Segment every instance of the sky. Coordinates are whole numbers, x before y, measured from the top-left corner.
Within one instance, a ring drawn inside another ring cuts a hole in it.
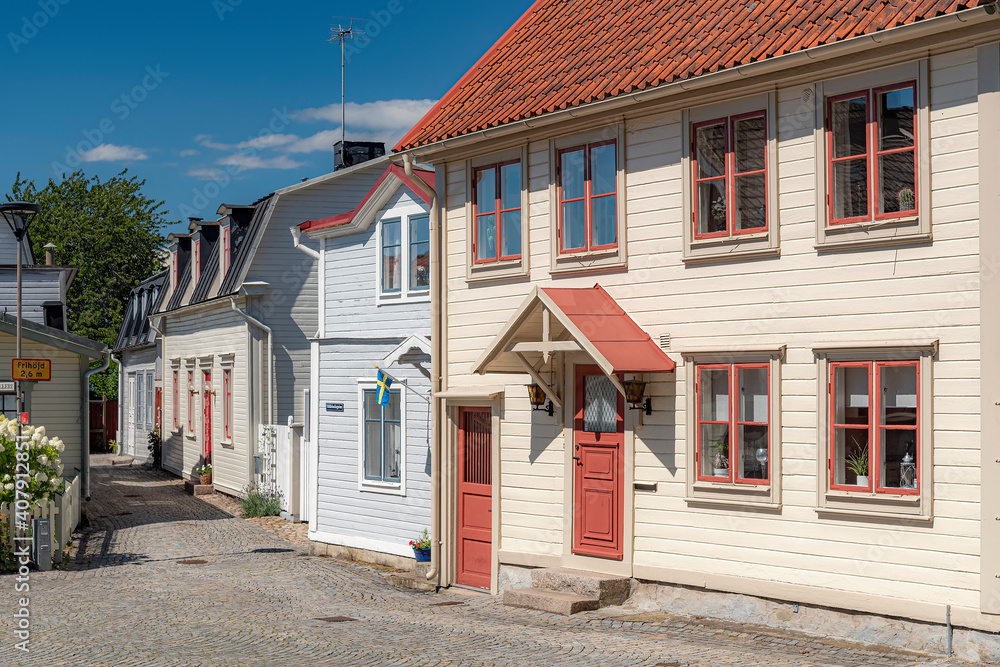
[[[176,0],[166,3],[107,0],[2,0],[0,16],[3,37],[0,49],[0,192],[8,192],[18,173],[40,187],[78,169],[105,180],[124,170],[146,181],[143,193],[163,203],[164,217],[173,223],[165,231],[186,231],[188,217],[213,218],[220,204],[248,204],[277,189],[333,171],[333,143],[340,139],[341,48],[329,42],[332,26],[352,27],[365,33],[346,43],[346,139],[385,142],[388,150],[449,89],[532,3],[528,0],[472,5],[454,0],[394,0],[356,1]]]

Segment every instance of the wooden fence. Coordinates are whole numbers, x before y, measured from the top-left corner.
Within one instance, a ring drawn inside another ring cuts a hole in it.
[[[78,474],[73,480],[68,481],[62,494],[56,494],[54,499],[32,505],[26,513],[29,519],[49,519],[52,538],[51,552],[54,563],[63,563],[63,549],[72,537],[72,532],[80,522],[81,514],[80,479]],[[10,547],[15,547],[16,510],[14,503],[2,503],[0,507],[0,518],[6,525]]]

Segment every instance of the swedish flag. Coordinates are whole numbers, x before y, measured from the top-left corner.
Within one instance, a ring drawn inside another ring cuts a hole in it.
[[[390,387],[392,383],[392,378],[381,370],[377,370],[376,395],[378,404],[382,406],[387,406],[389,403],[391,394],[390,391]]]

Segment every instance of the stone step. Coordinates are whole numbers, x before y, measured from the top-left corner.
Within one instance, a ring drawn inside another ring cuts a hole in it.
[[[211,484],[207,485],[203,485],[190,480],[185,480],[184,483],[185,491],[190,494],[195,496],[210,495],[214,493],[214,485]]]
[[[437,587],[435,581],[429,581],[424,577],[413,572],[400,571],[387,573],[385,576],[386,581],[394,587],[406,590],[425,591],[435,591]]]
[[[600,607],[622,605],[631,593],[631,579],[566,568],[540,568],[531,571],[532,588],[571,593],[581,596],[598,599]]]
[[[583,611],[597,610],[600,606],[600,601],[595,597],[591,597],[565,592],[534,588],[508,589],[503,596],[503,605],[526,608],[555,613],[568,616]]]

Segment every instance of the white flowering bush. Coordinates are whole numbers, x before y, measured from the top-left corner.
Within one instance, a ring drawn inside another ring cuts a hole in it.
[[[66,446],[58,437],[47,437],[44,426],[35,427],[28,425],[22,427],[22,435],[29,437],[27,451],[28,459],[26,463],[28,472],[27,485],[19,497],[34,502],[39,502],[51,499],[56,492],[62,491],[64,482],[61,477],[64,467],[59,458]],[[0,485],[0,504],[14,502],[17,475],[25,472],[24,467],[18,468],[16,439],[17,431],[17,423],[0,415]]]

